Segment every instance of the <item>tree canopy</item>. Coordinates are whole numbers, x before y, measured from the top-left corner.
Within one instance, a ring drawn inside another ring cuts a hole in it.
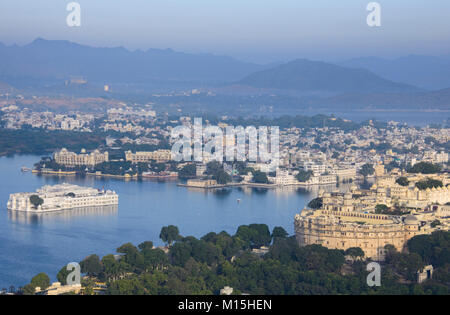
[[[44,201],[44,200],[37,195],[31,195],[30,197],[30,201],[33,205],[35,209],[36,209],[45,202]]]
[[[399,177],[398,179],[397,177],[396,183],[400,185],[405,187],[409,185],[409,180],[405,177]]]
[[[359,171],[359,173],[365,177],[369,176],[374,174],[375,170],[372,164],[367,164],[369,163],[365,164],[364,164]]]
[[[264,172],[258,171],[254,171],[253,176],[253,182],[257,183],[261,183],[264,184],[269,183],[269,181],[266,173]]]
[[[154,247],[151,241],[141,243],[137,247],[130,243],[126,243],[117,249],[121,256],[105,255],[99,263],[96,257],[89,256],[84,261],[85,269],[87,263],[100,267],[100,271],[94,267],[96,276],[89,276],[88,283],[98,279],[107,282],[107,294],[219,294],[220,289],[227,285],[233,287],[236,294],[331,294],[450,294],[450,232],[439,231],[432,234],[413,237],[407,244],[408,252],[397,251],[393,246],[386,245],[386,261],[382,263],[382,287],[367,287],[366,278],[368,274],[363,251],[358,247],[349,248],[345,251],[327,248],[320,245],[299,246],[295,237],[288,237],[281,227],[275,227],[270,235],[268,226],[263,224],[251,224],[238,227],[236,234],[231,235],[223,231],[219,233],[211,232],[198,239],[192,236],[178,238],[166,253],[162,250]],[[38,274],[24,289],[24,293],[33,294],[35,286],[46,287],[50,284],[46,274]],[[420,284],[416,283],[417,271],[427,264],[432,264],[434,269],[433,279]],[[255,254],[252,250],[253,246],[269,245],[268,251],[265,255]],[[355,260],[350,264],[345,261],[346,254]]]
[[[427,178],[416,183],[415,186],[421,190],[425,190],[429,188],[434,188],[443,187],[443,185],[442,181],[429,178]]]
[[[313,173],[312,171],[308,171],[300,170],[298,174],[296,175],[296,179],[300,182],[307,182],[311,177]]]
[[[159,236],[161,240],[163,240],[166,244],[171,245],[172,245],[172,243],[180,238],[179,231],[178,227],[177,227],[173,225],[170,225],[162,228]]]
[[[413,173],[432,174],[438,173],[440,172],[442,168],[440,165],[427,162],[419,162],[414,165],[414,166],[407,168],[407,172],[409,173]]]
[[[100,263],[100,259],[98,255],[94,254],[87,257],[83,260],[80,262],[81,272],[91,276],[96,276],[100,273],[102,268]]]
[[[318,197],[313,199],[308,203],[308,207],[312,209],[319,209],[323,207],[323,199],[322,197]]]

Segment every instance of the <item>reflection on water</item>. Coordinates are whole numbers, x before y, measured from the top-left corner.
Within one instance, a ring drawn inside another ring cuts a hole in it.
[[[221,188],[209,189],[190,187],[183,187],[186,191],[194,193],[206,195],[211,194],[219,198],[230,196],[234,190],[235,191],[250,196],[253,194],[258,195],[266,195],[270,190],[275,196],[280,197],[298,195],[313,199],[318,195],[320,189],[330,192],[336,191],[345,192],[349,190],[352,185],[357,183],[339,183],[341,184],[317,185],[304,187],[296,186],[281,186],[266,188],[262,187],[242,186]],[[371,186],[371,183],[366,181],[365,184]]]
[[[85,207],[67,210],[49,212],[39,213],[34,212],[14,211],[8,210],[8,216],[11,221],[24,224],[40,224],[44,222],[53,221],[69,221],[75,218],[80,217],[94,217],[113,216],[117,216],[118,212],[118,205],[107,205],[109,206],[91,207]]]
[[[216,189],[212,191],[215,196],[219,198],[225,198],[229,196],[232,192],[232,189],[230,188],[219,188],[221,189]]]

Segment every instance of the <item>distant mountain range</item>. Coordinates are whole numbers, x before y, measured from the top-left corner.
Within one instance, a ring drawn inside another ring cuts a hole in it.
[[[144,83],[166,81],[192,81],[221,82],[237,80],[251,73],[266,68],[260,65],[239,61],[230,57],[207,54],[190,54],[178,52],[169,49],[165,50],[152,49],[145,51],[130,51],[124,48],[96,48],[65,41],[45,40],[40,38],[25,46],[6,46],[0,43],[0,80],[17,82],[31,80],[66,80],[71,76],[84,76],[91,82]]]
[[[417,87],[384,79],[365,69],[354,69],[318,61],[312,61],[304,59],[299,59],[288,63],[277,66],[273,68],[260,71],[254,73],[237,82],[238,85],[242,85],[257,88],[288,90],[293,90],[305,92],[312,91],[338,93],[346,93],[350,92],[367,93],[410,92],[414,92],[419,90]]]
[[[89,97],[103,95],[102,84],[117,84],[121,87],[108,95],[115,97],[148,93],[150,86],[154,91],[163,88],[176,90],[203,87],[216,91],[223,95],[233,95],[245,97],[250,95],[287,96],[299,100],[299,104],[315,106],[324,105],[332,107],[360,106],[369,107],[398,107],[433,108],[446,109],[450,108],[450,57],[411,56],[390,60],[373,57],[353,59],[338,64],[300,59],[277,65],[261,65],[240,61],[230,57],[207,54],[193,54],[157,49],[130,51],[124,48],[97,48],[65,41],[39,39],[27,45],[21,46],[0,44],[0,93],[21,92],[29,88],[34,93],[41,90],[58,95],[68,93]],[[89,86],[77,89],[71,86],[64,87],[63,82],[74,76],[86,77]]]
[[[376,57],[357,58],[338,63],[342,66],[356,68],[363,68],[369,70],[382,77],[394,81],[401,82],[432,90],[442,89],[450,87],[450,56],[445,56],[439,57],[429,56],[411,55],[409,56],[390,60]]]

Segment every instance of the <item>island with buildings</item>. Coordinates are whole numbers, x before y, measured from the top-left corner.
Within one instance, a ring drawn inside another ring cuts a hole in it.
[[[118,205],[118,194],[110,190],[102,190],[89,187],[84,187],[65,183],[51,186],[47,185],[34,192],[22,193],[17,193],[11,194],[7,204],[7,209],[11,211],[22,211],[27,212],[40,213],[91,207],[101,207],[114,205]]]

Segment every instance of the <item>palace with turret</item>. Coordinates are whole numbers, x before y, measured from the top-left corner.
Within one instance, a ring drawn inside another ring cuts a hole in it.
[[[400,251],[404,250],[408,240],[417,235],[431,233],[436,230],[450,230],[450,206],[449,179],[448,174],[434,175],[430,176],[443,183],[442,187],[421,190],[414,185],[418,182],[431,175],[411,174],[391,174],[377,178],[376,182],[369,190],[359,189],[354,184],[346,194],[338,191],[330,192],[320,191],[319,196],[322,200],[322,207],[317,210],[305,209],[295,216],[295,231],[297,240],[300,246],[319,244],[329,248],[345,250],[352,247],[360,247],[364,252],[366,257],[379,261],[384,260],[385,246],[390,244]],[[402,209],[407,212],[403,214],[390,214],[388,210],[381,213],[376,210],[380,205],[387,209]],[[395,182],[400,176],[407,177],[409,184],[404,187]]]

